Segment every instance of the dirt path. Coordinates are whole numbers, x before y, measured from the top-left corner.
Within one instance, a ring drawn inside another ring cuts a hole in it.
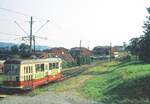
[[[39,95],[31,97],[29,96],[16,96],[18,95],[9,96],[6,98],[2,100],[0,100],[0,104],[101,104],[93,101],[86,100],[79,97],[73,95],[69,95],[64,93],[56,94],[52,92],[46,92],[44,93],[43,93]]]

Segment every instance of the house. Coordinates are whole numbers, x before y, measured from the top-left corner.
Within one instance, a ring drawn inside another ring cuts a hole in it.
[[[45,50],[43,53],[44,56],[51,57],[58,57],[67,62],[74,62],[74,59],[69,52],[69,50],[65,48],[61,47],[54,47],[56,48],[52,48],[48,50]]]
[[[78,65],[85,64],[90,64],[92,60],[91,59],[92,53],[89,49],[82,47],[75,47],[70,49],[70,53],[75,60]]]
[[[122,46],[114,46],[113,49],[114,47],[117,52],[121,52],[124,51],[124,47]]]
[[[70,51],[71,55],[74,57],[78,55],[79,54],[82,56],[91,56],[92,54],[92,52],[88,49],[83,47],[79,48],[81,47],[73,47],[75,48],[71,48]]]
[[[109,55],[110,51],[110,46],[98,46],[94,47],[92,51],[94,55],[98,55],[101,56],[105,55]]]

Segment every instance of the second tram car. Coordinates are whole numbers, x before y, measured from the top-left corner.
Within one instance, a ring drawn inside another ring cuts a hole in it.
[[[30,88],[32,89],[44,84],[46,84],[50,82],[54,81],[60,78],[61,78],[61,73],[62,65],[61,67],[62,61],[60,58],[48,58],[46,59],[36,59],[24,60],[20,60],[16,59],[6,60],[4,64],[4,69],[5,80],[3,82],[4,87],[9,87],[23,89]]]

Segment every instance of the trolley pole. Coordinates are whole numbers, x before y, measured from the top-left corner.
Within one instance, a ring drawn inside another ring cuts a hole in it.
[[[32,29],[33,19],[31,15],[30,20],[30,53],[32,53]]]
[[[33,41],[34,49],[34,54],[35,52],[35,34],[33,37]]]

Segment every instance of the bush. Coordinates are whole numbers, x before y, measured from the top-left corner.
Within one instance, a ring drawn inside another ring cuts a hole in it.
[[[72,67],[78,65],[74,62],[71,62],[63,61],[62,66],[62,68],[67,68]]]

